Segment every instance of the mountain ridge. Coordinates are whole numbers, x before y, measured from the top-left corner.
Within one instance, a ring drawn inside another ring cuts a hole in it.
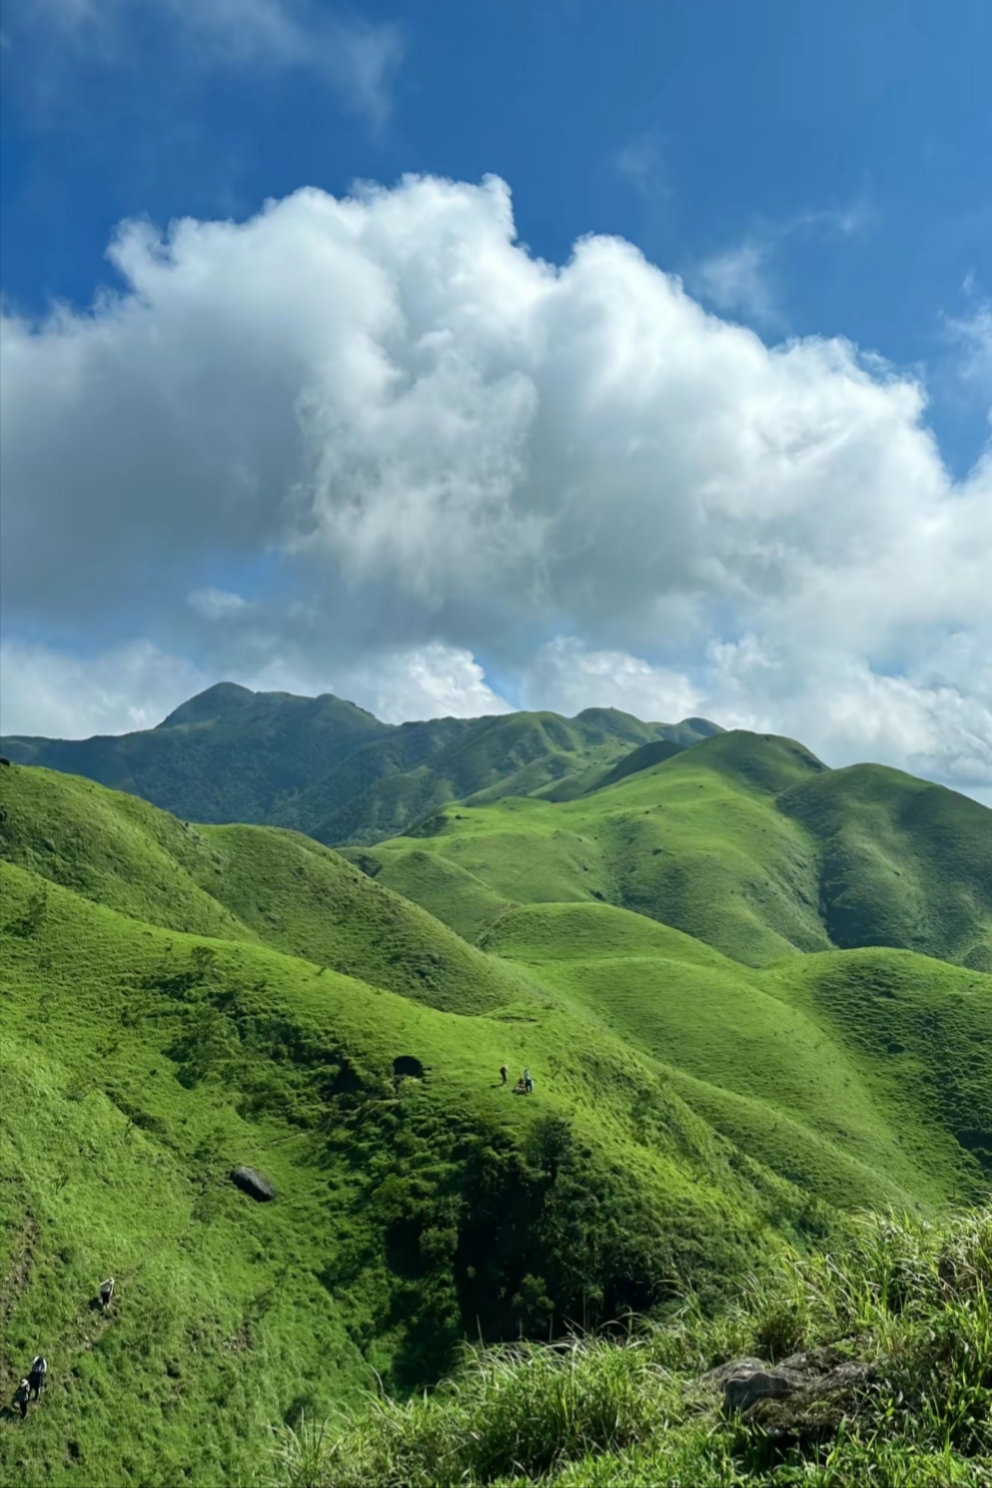
[[[329,693],[310,698],[284,693],[259,693],[224,681],[187,700],[153,728],[120,735],[98,735],[82,741],[10,735],[0,739],[0,752],[17,763],[43,765],[140,796],[184,819],[205,822],[252,822],[295,827],[332,845],[370,842],[393,834],[449,800],[494,790],[525,766],[530,768],[532,789],[590,770],[607,768],[634,745],[665,737],[685,747],[719,728],[699,718],[674,725],[644,723],[615,709],[588,709],[570,721],[556,714],[521,712],[470,719],[443,718],[396,725],[383,724],[370,713]]]

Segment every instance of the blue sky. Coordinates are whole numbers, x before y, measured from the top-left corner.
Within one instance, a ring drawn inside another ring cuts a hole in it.
[[[22,25],[23,0],[11,0],[5,67],[0,194],[4,293],[35,310],[55,296],[86,304],[108,275],[104,254],[111,231],[123,217],[243,216],[307,183],[341,195],[357,176],[390,183],[409,170],[474,181],[491,171],[511,184],[519,233],[535,252],[559,263],[584,232],[618,233],[691,282],[703,262],[750,245],[759,252],[777,332],[848,336],[897,362],[941,364],[948,355],[947,321],[968,317],[978,296],[992,292],[992,8],[981,0],[843,0],[832,5],[776,0],[745,6],[737,0],[621,0],[608,7],[590,0],[486,0],[369,6],[348,14],[395,36],[396,58],[382,84],[389,117],[378,121],[313,67],[236,55],[191,32],[168,4],[92,4],[116,13],[103,40],[86,14],[57,26],[54,0],[46,24]],[[948,457],[960,468],[974,459],[985,436],[985,408],[950,378],[932,411]],[[730,310],[768,330],[745,287]],[[298,10],[307,27],[332,10]]]
[[[4,11],[0,221],[10,375],[30,413],[13,431],[7,537],[28,545],[42,541],[17,503],[37,509],[61,483],[46,419],[68,428],[65,407],[46,406],[43,378],[24,369],[62,348],[62,365],[92,317],[67,330],[44,320],[55,300],[86,313],[103,285],[126,300],[148,296],[167,342],[188,278],[173,249],[136,249],[121,268],[106,258],[120,223],[146,219],[246,224],[305,185],[342,200],[357,179],[397,188],[406,172],[476,187],[490,174],[510,190],[521,287],[535,259],[567,264],[577,240],[599,234],[624,240],[723,325],[749,327],[767,348],[847,337],[886,412],[843,411],[825,391],[816,440],[846,417],[852,447],[867,424],[894,415],[893,378],[918,389],[897,417],[913,429],[921,473],[937,440],[944,502],[935,501],[932,471],[905,511],[921,534],[968,510],[968,548],[983,540],[992,395],[992,10],[983,0],[430,0],[344,9],[302,0],[10,0]],[[696,702],[723,717],[810,730],[812,701],[798,711],[800,660],[784,661],[768,606],[773,595],[825,562],[831,539],[798,534],[802,522],[769,537],[756,581],[754,556],[733,566],[724,548],[698,556],[727,579],[705,591],[654,576],[635,614],[619,619],[622,554],[608,574],[582,566],[556,591],[560,536],[538,565],[548,602],[528,607],[494,580],[485,606],[369,558],[371,537],[343,550],[338,507],[330,561],[260,518],[246,532],[190,512],[165,521],[168,484],[112,503],[121,565],[107,567],[99,596],[55,578],[5,597],[5,636],[22,666],[50,667],[52,697],[108,697],[104,712],[29,704],[30,688],[7,687],[5,727],[67,730],[143,720],[189,680],[213,680],[217,670],[306,686],[349,684],[383,709],[431,711],[436,704],[400,679],[444,672],[437,696],[453,709],[547,701]],[[848,710],[893,712],[871,698],[879,686],[925,693],[926,738],[878,722],[866,731],[821,729],[822,746],[839,759],[871,748],[982,791],[985,718],[992,718],[975,663],[985,618],[932,597],[913,615],[877,620],[910,560],[893,549],[858,640],[823,675],[858,677]],[[226,459],[252,467],[250,479],[283,512],[300,473],[247,446],[232,454],[200,431],[172,478]],[[93,421],[58,457],[80,483],[70,524],[111,482]],[[252,308],[273,283],[294,276],[294,254],[312,229],[286,210],[285,253],[271,257],[254,235],[259,280],[247,291]],[[785,448],[806,396],[795,389],[839,375],[828,357],[794,359],[797,378],[768,438]],[[631,269],[613,329],[642,315],[660,337],[664,315]],[[415,463],[433,460],[448,482],[483,481],[426,432]],[[131,265],[164,253],[174,271],[165,299],[137,286]],[[738,409],[766,407],[778,363],[769,363],[763,392],[742,371]],[[887,489],[873,485],[876,456],[860,458],[864,506],[889,511]],[[142,420],[180,398],[173,374],[156,391],[149,385]],[[310,290],[324,306],[349,291],[337,267]],[[554,407],[557,385],[521,362],[542,410]],[[964,710],[958,743],[931,739],[935,718]],[[498,275],[477,290],[476,322],[507,292]],[[869,519],[845,570],[888,538]],[[659,450],[647,485],[676,481],[672,448]],[[132,696],[108,686],[125,652],[133,658]],[[333,449],[334,491],[352,491],[358,477]],[[341,650],[342,584],[350,593],[354,646]],[[702,511],[726,476],[709,473],[692,489]],[[508,477],[503,498],[518,515],[529,487]],[[286,406],[313,396],[318,355]],[[782,545],[795,543],[787,579],[770,574]],[[968,594],[950,556],[939,588]],[[445,671],[445,655],[469,657],[460,683]],[[136,470],[155,460],[159,435],[134,454]],[[651,421],[628,437],[626,458],[650,438]],[[640,493],[624,509],[635,528],[647,501]],[[231,594],[244,602],[190,602],[190,594]],[[619,257],[599,265],[598,285],[619,274]],[[561,428],[533,437],[532,461]],[[367,248],[387,277],[397,259]],[[201,356],[193,330],[179,361]],[[225,365],[215,367],[213,388],[230,386]],[[622,420],[638,402],[632,374]],[[652,521],[671,521],[663,492]]]

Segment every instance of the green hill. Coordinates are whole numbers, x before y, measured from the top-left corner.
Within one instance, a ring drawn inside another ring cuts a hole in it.
[[[676,725],[646,724],[613,709],[589,709],[571,721],[549,713],[521,713],[473,720],[443,719],[390,727],[348,702],[327,695],[311,699],[280,693],[257,693],[223,682],[184,704],[155,728],[120,736],[68,741],[10,736],[0,740],[0,753],[16,762],[77,774],[142,797],[184,819],[212,823],[265,823],[300,829],[329,844],[372,842],[400,831],[450,801],[480,794],[486,799],[547,789],[568,793],[572,782],[596,778],[632,748],[661,738],[685,747],[717,732],[717,726],[696,718]]]
[[[842,778],[786,742],[719,736],[570,801],[514,798],[446,810],[415,837],[352,851],[356,864],[297,832],[262,826],[189,825],[140,800],[76,777],[18,765],[0,770],[0,1018],[3,1390],[40,1348],[53,1373],[43,1408],[0,1420],[0,1479],[19,1488],[87,1483],[241,1485],[260,1467],[272,1427],[357,1403],[378,1374],[399,1395],[438,1379],[465,1338],[502,1341],[669,1306],[693,1287],[705,1312],[718,1312],[748,1274],[773,1269],[787,1245],[811,1246],[840,1231],[851,1208],[887,1201],[926,1214],[981,1197],[992,1173],[992,978],[977,968],[884,948],[833,950],[817,909],[821,855],[837,831],[836,805],[820,804],[832,831],[808,827],[795,794]],[[658,915],[672,880],[651,871],[664,855],[683,858],[682,903],[722,934],[790,953],[753,967]],[[964,945],[948,854],[931,934]],[[895,813],[901,846],[947,824],[937,807]],[[275,1183],[276,1201],[258,1204],[230,1180],[245,1163]],[[738,910],[730,889],[763,870],[778,889]],[[519,1099],[496,1078],[500,1063],[534,1072],[535,1095]],[[984,818],[966,815],[969,862],[981,863]],[[105,1275],[118,1280],[110,1314],[90,1306]],[[734,912],[698,904],[709,875]],[[809,936],[805,956],[783,931]]]
[[[472,939],[509,905],[548,902],[606,902],[674,926],[750,966],[768,965],[785,956],[869,945],[908,949],[982,969],[992,964],[992,812],[966,797],[875,765],[831,772],[794,741],[739,732],[721,734],[571,800],[506,799],[481,809],[465,802],[421,824],[415,836],[375,845],[364,856],[365,866]],[[428,857],[438,865],[428,874],[423,865]]]
[[[983,1192],[992,1168],[992,1090],[985,1085],[992,1070],[992,979],[905,952],[863,951],[794,958],[766,972],[748,972],[699,941],[640,916],[604,905],[576,904],[528,906],[504,914],[484,938],[485,948],[513,961],[625,1042],[667,1067],[681,1096],[711,1125],[763,1165],[842,1207],[924,1199],[933,1204]]]
[[[755,1251],[772,1254],[782,1237],[825,1222],[809,1195],[745,1159],[688,1108],[658,1064],[587,1021],[512,963],[483,953],[318,845],[268,828],[188,828],[144,803],[79,780],[17,766],[2,772],[3,1177],[4,1389],[39,1347],[48,1355],[53,1375],[44,1410],[0,1431],[3,1481],[71,1483],[88,1471],[107,1483],[242,1482],[274,1422],[345,1399],[377,1369],[398,1386],[433,1379],[466,1333],[501,1338],[661,1300],[684,1275],[715,1299]],[[228,1173],[243,1162],[263,1170],[279,1191],[275,1203],[259,1205],[233,1187]],[[500,1062],[535,1068],[540,1098],[519,1101],[494,1078]],[[118,1278],[113,1313],[103,1318],[89,1304],[105,1274]],[[314,960],[274,948],[287,939]],[[361,977],[323,968],[346,961]]]

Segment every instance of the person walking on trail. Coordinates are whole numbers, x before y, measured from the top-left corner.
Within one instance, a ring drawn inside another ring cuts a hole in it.
[[[109,1307],[114,1291],[114,1278],[110,1277],[101,1284],[99,1295],[101,1306],[104,1311]]]
[[[47,1360],[42,1356],[35,1356],[28,1378],[30,1397],[40,1401],[40,1395],[47,1381]]]
[[[508,1081],[508,1067],[504,1064],[501,1066],[499,1071],[501,1079],[501,1083],[504,1087]]]
[[[28,1406],[30,1395],[29,1379],[22,1378],[13,1398],[13,1404],[19,1408],[22,1419],[26,1418],[28,1411]]]

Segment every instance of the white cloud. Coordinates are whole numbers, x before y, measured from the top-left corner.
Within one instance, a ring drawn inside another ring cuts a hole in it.
[[[280,647],[275,639],[273,652],[261,665],[241,670],[232,678],[255,690],[286,691],[302,695],[330,692],[354,702],[388,723],[443,717],[472,717],[509,712],[511,706],[487,685],[483,669],[468,650],[435,642],[413,647],[387,646],[360,657],[329,664],[326,658],[306,655],[297,647]]]
[[[344,695],[365,699],[365,706],[385,722],[398,723],[414,718],[469,717],[507,713],[511,707],[486,684],[483,669],[467,650],[434,643],[405,653],[399,652],[375,657],[370,664],[346,672],[341,679]]]
[[[75,53],[98,54],[104,62],[126,63],[132,60],[136,43],[129,23],[141,12],[170,21],[184,42],[190,60],[199,65],[310,72],[319,76],[334,90],[344,106],[379,130],[387,123],[392,107],[392,92],[405,49],[404,35],[397,25],[330,10],[318,0],[10,0],[4,15],[15,22],[20,35],[41,35],[46,47],[46,73],[50,72],[53,46],[59,40]]]
[[[234,680],[256,691],[282,691],[305,695],[332,692],[370,710],[385,722],[399,723],[412,718],[473,717],[510,712],[510,705],[487,686],[482,668],[466,650],[437,644],[379,654],[363,664],[344,666],[331,673],[274,655],[258,670],[206,671],[181,657],[166,653],[146,639],[88,658],[51,646],[6,641],[0,647],[0,733],[75,739],[152,728],[185,700],[219,680]]]
[[[718,310],[733,314],[740,314],[761,324],[777,324],[779,316],[776,293],[770,281],[769,245],[752,240],[747,240],[734,247],[714,255],[700,263],[693,275],[693,284]]]
[[[201,671],[186,659],[167,655],[147,641],[139,641],[87,660],[67,651],[13,641],[0,644],[0,730],[6,734],[25,734],[59,738],[79,738],[99,734],[112,734],[153,727],[182,702],[209,684]]]
[[[980,397],[989,399],[988,418],[992,424],[992,301],[982,300],[974,308],[969,316],[949,319],[946,323],[947,331],[958,352],[957,371],[960,378],[974,389]]]
[[[218,620],[228,618],[238,614],[247,608],[247,603],[239,594],[212,587],[207,587],[191,592],[187,597],[187,602],[191,608],[204,618],[210,620]]]
[[[516,243],[507,188],[410,178],[391,190],[367,189],[344,201],[306,189],[241,224],[180,221],[162,239],[148,225],[125,224],[111,251],[129,291],[83,315],[62,310],[40,325],[5,318],[0,376],[3,602],[12,616],[80,622],[113,608],[142,616],[130,633],[163,634],[177,609],[194,618],[174,575],[215,569],[230,578],[266,554],[298,601],[279,612],[253,602],[234,624],[200,626],[211,673],[246,680],[267,668],[366,689],[359,700],[388,712],[496,708],[474,658],[483,653],[530,699],[559,699],[566,712],[599,700],[663,718],[694,710],[789,730],[838,761],[860,751],[981,788],[992,680],[979,659],[992,653],[992,456],[955,483],[924,423],[925,389],[844,341],[811,338],[769,347],[751,331],[706,313],[681,286],[620,239],[585,238],[563,268],[537,261]]]
[[[541,647],[525,675],[524,700],[526,707],[552,710],[572,716],[590,706],[613,707],[650,721],[678,721],[697,712],[703,696],[687,677],[667,667],[658,667],[628,653],[611,650],[591,650],[577,637],[557,636]]]
[[[917,662],[909,676],[878,675],[862,658],[824,646],[812,654],[790,655],[787,641],[773,649],[750,635],[739,642],[711,647],[711,695],[722,700],[722,722],[764,731],[773,729],[800,739],[822,757],[836,766],[867,760],[892,763],[911,772],[934,777],[975,794],[992,789],[992,660],[979,652],[974,638],[958,635]]]

